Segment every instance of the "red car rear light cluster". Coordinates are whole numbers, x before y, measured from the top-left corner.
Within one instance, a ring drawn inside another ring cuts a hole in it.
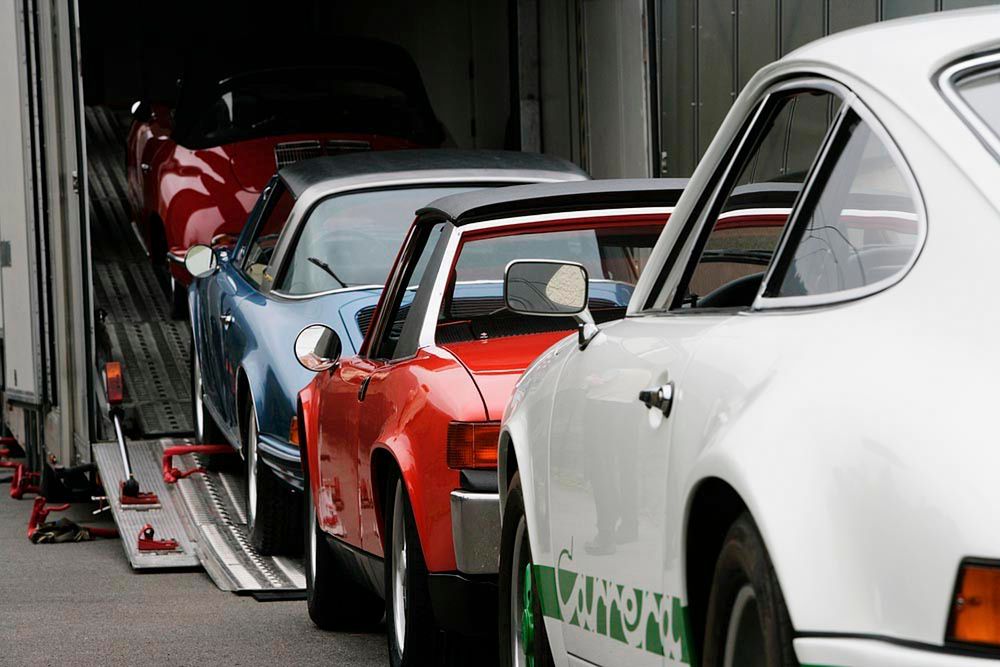
[[[448,427],[447,446],[447,463],[450,468],[457,469],[496,469],[498,458],[498,441],[500,429],[500,422],[451,422]]]

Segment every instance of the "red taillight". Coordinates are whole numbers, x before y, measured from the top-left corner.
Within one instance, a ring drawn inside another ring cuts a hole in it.
[[[105,381],[107,398],[109,405],[117,405],[123,402],[124,397],[122,371],[120,362],[108,362],[105,367]]]
[[[297,447],[300,447],[298,415],[296,415],[291,418],[289,430],[289,443]]]
[[[448,429],[447,446],[447,463],[450,468],[457,469],[495,469],[497,465],[500,422],[451,422]]]

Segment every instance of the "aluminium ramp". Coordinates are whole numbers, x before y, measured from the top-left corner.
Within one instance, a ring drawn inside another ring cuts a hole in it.
[[[198,554],[205,569],[220,589],[263,597],[301,597],[305,590],[305,575],[301,560],[278,556],[274,557],[260,555],[251,545],[246,523],[245,481],[241,475],[230,471],[212,471],[205,474],[198,474],[179,480],[174,493],[181,499],[178,503],[184,510],[187,522],[194,528],[198,545]],[[182,470],[203,466],[208,462],[203,455],[190,454],[175,458],[175,465]]]
[[[201,565],[195,548],[181,519],[174,497],[163,481],[161,463],[163,447],[160,441],[135,441],[129,443],[129,452],[134,474],[143,491],[153,491],[158,497],[160,505],[145,509],[122,508],[117,491],[125,476],[117,442],[93,443],[93,455],[108,496],[108,503],[121,536],[121,542],[132,569],[140,570],[183,568],[195,568]],[[138,535],[143,526],[148,523],[154,527],[157,539],[177,539],[180,548],[175,551],[140,552],[138,548]]]

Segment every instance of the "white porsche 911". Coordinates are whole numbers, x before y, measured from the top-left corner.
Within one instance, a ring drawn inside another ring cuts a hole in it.
[[[930,666],[1000,664],[1000,438],[996,432],[1000,386],[1000,9],[944,13],[853,30],[810,44],[760,71],[742,92],[686,189],[637,286],[626,319],[597,327],[587,319],[585,270],[577,265],[519,262],[508,268],[508,309],[582,319],[580,334],[553,346],[522,376],[501,424],[499,477],[503,516],[501,564],[501,651],[507,664]]]

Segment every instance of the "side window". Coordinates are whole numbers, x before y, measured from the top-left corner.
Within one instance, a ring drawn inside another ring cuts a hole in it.
[[[442,222],[418,231],[419,235],[414,237],[398,281],[391,277],[390,281],[395,287],[395,292],[390,296],[391,300],[384,303],[387,315],[386,319],[380,319],[380,338],[375,341],[369,356],[380,359],[393,359],[407,356],[412,351],[399,348],[398,344],[405,330],[418,328],[419,323],[413,322],[419,315],[419,309],[413,309],[411,314],[411,307],[418,298],[419,286],[427,270],[435,271],[431,261],[446,224]]]
[[[779,241],[793,205],[822,146],[835,111],[839,106],[839,98],[826,91],[798,91],[769,101],[753,137],[753,142],[737,167],[735,181],[707,212],[714,220],[697,262],[687,270],[681,303],[674,305],[686,308],[728,308],[749,307],[755,298]]]
[[[266,272],[282,229],[287,221],[295,201],[291,193],[280,182],[274,185],[276,189],[271,194],[262,217],[247,248],[242,267],[244,273],[254,286],[261,287],[272,279]]]
[[[902,171],[883,140],[851,110],[845,118],[803,206],[765,293],[765,297],[795,297],[819,295],[865,287],[890,279],[908,266],[919,245],[921,228],[916,201]]]

